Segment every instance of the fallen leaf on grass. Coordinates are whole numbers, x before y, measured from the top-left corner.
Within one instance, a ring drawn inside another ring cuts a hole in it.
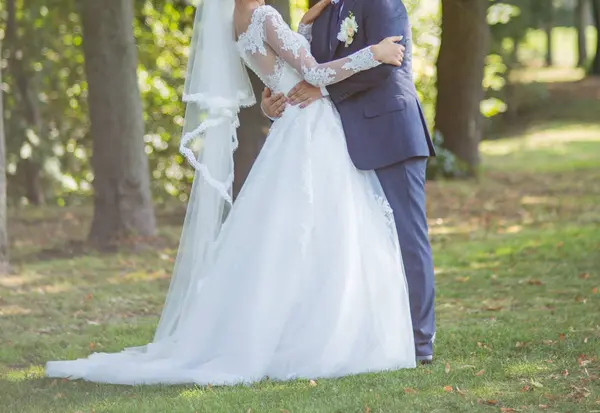
[[[501,408],[500,407],[500,411],[504,413],[513,412],[517,411],[516,410],[512,408],[503,408],[505,407]]]
[[[528,283],[530,285],[536,286],[540,286],[544,284],[543,283],[541,280],[533,279],[531,280],[529,280]]]
[[[554,340],[544,340],[541,342],[545,345],[551,345],[556,344],[556,341]]]
[[[416,393],[418,392],[414,389],[410,388],[405,388],[404,391],[405,393],[410,394]]]
[[[592,294],[597,294],[598,292],[598,288],[596,287],[595,286],[592,290]]]
[[[580,355],[577,359],[578,364],[580,367],[584,367],[588,365],[593,361],[589,359],[584,355]]]
[[[447,375],[450,371],[451,370],[450,365],[449,363],[446,363],[445,368],[445,370],[444,370]]]
[[[581,273],[579,276],[580,279],[588,279],[590,278],[590,274],[588,273]]]
[[[527,385],[523,386],[520,391],[522,392],[526,392],[531,391],[531,387]]]
[[[564,370],[563,370],[561,374],[565,377],[567,377],[569,374],[568,370],[566,369]]]
[[[485,369],[483,369],[474,374],[476,376],[481,376],[485,374]]]
[[[371,413],[372,410],[367,406],[365,406],[364,413]]]
[[[491,350],[487,344],[481,342],[477,342],[477,346],[480,348],[487,349],[485,350],[490,350],[491,352]]]
[[[451,386],[446,386],[443,388],[444,392],[451,392],[453,391],[453,387]]]
[[[567,336],[563,333],[560,333],[559,338],[560,341],[564,341],[566,337]]]
[[[582,387],[578,387],[573,385],[570,387],[574,390],[567,397],[577,400],[581,400],[581,399],[589,397],[591,394],[590,390],[587,390],[589,389]]]
[[[538,388],[542,388],[544,387],[543,384],[540,383],[532,379],[531,378],[530,384],[534,387]]]
[[[543,404],[539,404],[539,406],[537,406],[541,409],[546,409],[550,406],[549,405]]]
[[[461,395],[462,396],[466,396],[467,392],[458,388],[457,386],[456,389],[457,393]]]
[[[55,401],[57,399],[64,398],[64,395],[61,393],[57,393],[54,397]]]

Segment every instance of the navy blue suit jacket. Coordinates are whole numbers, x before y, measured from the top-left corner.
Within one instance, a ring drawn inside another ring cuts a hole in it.
[[[434,149],[417,95],[412,76],[412,37],[407,11],[401,0],[344,0],[343,11],[339,19],[335,14],[333,6],[329,6],[315,22],[312,29],[312,53],[317,61],[322,63],[345,57],[367,46],[376,44],[389,36],[404,36],[402,43],[406,48],[403,64],[399,67],[384,65],[356,74],[342,82],[326,87],[341,116],[346,136],[349,153],[357,169],[370,170],[386,167],[413,157],[435,156]],[[337,39],[341,22],[351,14],[355,15],[359,28],[352,44],[347,47]]]

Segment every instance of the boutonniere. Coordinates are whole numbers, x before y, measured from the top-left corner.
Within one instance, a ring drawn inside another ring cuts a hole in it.
[[[345,44],[345,48],[349,46],[353,43],[355,34],[357,33],[359,28],[354,15],[351,11],[348,17],[344,19],[341,25],[340,31],[337,36],[337,39]]]

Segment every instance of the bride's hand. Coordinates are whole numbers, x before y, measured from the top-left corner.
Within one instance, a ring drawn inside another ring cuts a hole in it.
[[[301,20],[300,24],[308,25],[313,23],[320,15],[325,9],[325,8],[331,4],[331,0],[321,0],[306,12]]]
[[[398,44],[403,38],[403,36],[392,36],[394,37],[389,37],[383,40],[378,44],[371,47],[375,59],[382,63],[397,66],[401,66],[404,56],[405,46]]]

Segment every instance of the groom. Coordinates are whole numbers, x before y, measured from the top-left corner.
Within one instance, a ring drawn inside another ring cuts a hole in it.
[[[305,106],[311,102],[328,95],[340,113],[346,136],[349,153],[356,167],[362,170],[375,170],[394,213],[408,284],[417,360],[428,364],[433,358],[432,345],[435,337],[433,265],[425,209],[425,181],[427,158],[435,154],[412,78],[411,32],[407,11],[401,0],[334,0],[313,24],[311,51],[318,62],[326,62],[345,57],[369,45],[373,45],[390,36],[402,36],[406,48],[402,67],[383,65],[355,75],[339,83],[320,89],[303,82],[297,85],[287,96],[273,95],[267,89],[263,95],[262,107],[266,115],[272,118],[279,117],[286,103]],[[353,14],[359,27],[348,46],[337,39],[342,23]]]

